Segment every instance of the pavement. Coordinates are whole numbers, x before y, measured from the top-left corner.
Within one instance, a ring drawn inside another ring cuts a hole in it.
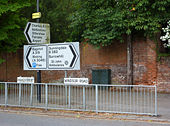
[[[27,114],[39,115],[44,116],[61,117],[74,118],[78,118],[95,119],[99,119],[114,120],[118,120],[141,121],[153,122],[166,123],[170,125],[170,94],[162,94],[158,93],[158,116],[152,116],[140,115],[126,114],[122,114],[104,113],[87,112],[75,111],[55,110],[47,110],[47,111],[43,109],[25,108],[21,108],[7,107],[0,107],[0,112],[16,113],[18,114],[22,113]]]

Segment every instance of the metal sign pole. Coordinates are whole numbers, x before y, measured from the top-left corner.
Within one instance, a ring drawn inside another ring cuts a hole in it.
[[[37,99],[41,104],[41,85],[37,85]],[[39,69],[37,72],[37,83],[41,83],[41,71]],[[37,12],[39,12],[39,0],[37,0]],[[36,22],[39,23],[41,21],[38,19],[36,19]]]
[[[39,12],[39,0],[37,0],[37,12]],[[37,23],[41,22],[40,21],[39,18],[36,19]]]

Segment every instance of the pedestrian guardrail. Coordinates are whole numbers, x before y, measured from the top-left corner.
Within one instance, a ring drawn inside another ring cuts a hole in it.
[[[52,109],[70,110],[87,111],[103,112],[118,113],[136,114],[153,115],[157,115],[157,86],[135,85],[100,85],[96,84],[82,85],[75,85],[47,83],[33,83],[29,84],[25,83],[7,82],[0,82],[0,105],[3,106],[29,107],[37,108]]]

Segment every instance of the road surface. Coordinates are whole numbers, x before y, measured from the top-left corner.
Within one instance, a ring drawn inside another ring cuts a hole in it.
[[[164,123],[147,121],[148,122],[140,121],[141,122],[137,121],[117,120],[111,120],[102,119],[104,120],[99,119],[95,119],[79,118],[60,117],[54,116],[42,115],[38,114],[40,115],[29,113],[31,114],[20,113],[14,112],[16,113],[6,112],[0,112],[0,126],[169,126],[170,124],[169,124],[165,122]]]

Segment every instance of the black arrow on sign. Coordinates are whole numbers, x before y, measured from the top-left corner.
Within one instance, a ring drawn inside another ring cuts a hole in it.
[[[26,56],[26,59],[28,63],[29,67],[32,67],[30,62],[28,58],[31,50],[31,47],[30,47]]]
[[[29,42],[31,43],[31,40],[28,33],[29,29],[31,25],[31,23],[28,23],[27,30],[26,28],[26,33],[25,33],[27,37]]]
[[[72,46],[70,44],[69,46],[74,56],[72,61],[70,65],[70,67],[72,67],[74,62],[75,62],[76,56],[76,55],[74,51]]]

